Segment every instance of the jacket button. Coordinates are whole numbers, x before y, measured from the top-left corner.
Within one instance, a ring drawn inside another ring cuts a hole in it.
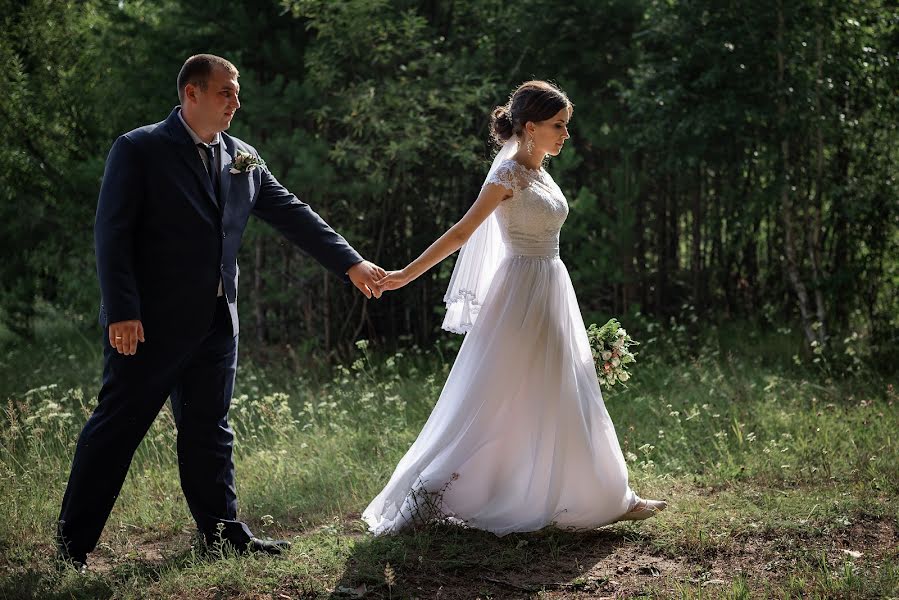
[[[226,232],[223,231],[222,233],[222,237],[225,238],[226,238]]]

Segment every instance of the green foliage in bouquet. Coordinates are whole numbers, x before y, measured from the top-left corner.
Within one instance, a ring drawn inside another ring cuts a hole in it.
[[[606,387],[612,386],[619,382],[623,383],[631,379],[627,366],[636,362],[636,353],[630,351],[630,347],[640,344],[631,338],[617,320],[613,318],[599,328],[595,323],[590,325],[587,332],[592,354],[600,384]]]

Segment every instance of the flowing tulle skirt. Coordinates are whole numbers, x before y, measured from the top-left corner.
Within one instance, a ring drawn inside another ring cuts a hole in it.
[[[466,336],[439,399],[416,441],[399,463],[388,484],[361,515],[374,534],[393,533],[411,524],[435,518],[448,518],[500,535],[518,531],[533,531],[551,524],[567,528],[594,528],[614,521],[630,509],[635,497],[629,487],[625,461],[600,392],[585,329],[568,272],[559,257],[510,256],[503,259],[472,330]]]

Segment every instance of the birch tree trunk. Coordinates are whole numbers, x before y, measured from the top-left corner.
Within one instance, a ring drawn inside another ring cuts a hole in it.
[[[780,144],[781,164],[782,170],[780,188],[780,201],[784,232],[784,249],[786,257],[786,266],[788,278],[797,298],[803,332],[809,345],[817,340],[811,317],[808,293],[801,276],[798,255],[796,250],[794,205],[791,197],[790,160],[790,142],[788,133],[782,132]],[[784,17],[782,0],[778,0],[777,7],[778,22],[776,39],[777,43],[777,104],[778,124],[782,129],[786,123],[786,102],[784,97],[785,61],[783,46],[784,42]]]

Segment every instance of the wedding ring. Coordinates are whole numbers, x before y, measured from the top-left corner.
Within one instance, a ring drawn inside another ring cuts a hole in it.
[[[123,337],[121,336],[116,336],[115,339],[118,340],[123,339]]]

